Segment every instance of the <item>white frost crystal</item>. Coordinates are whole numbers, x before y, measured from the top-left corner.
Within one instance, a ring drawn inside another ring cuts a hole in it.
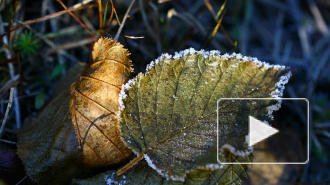
[[[220,52],[216,50],[212,50],[212,52],[211,50],[209,55],[216,57],[216,56],[220,56]]]
[[[120,118],[121,110],[122,110],[126,107],[125,106],[123,102],[123,101],[127,96],[125,92],[125,90],[126,90],[130,89],[132,84],[135,84],[136,80],[134,77],[133,79],[131,79],[126,83],[122,85],[122,87],[121,91],[119,95],[118,101],[119,105],[117,116],[120,120],[121,116]]]
[[[171,55],[166,53],[163,54],[158,58],[154,61],[153,61],[148,65],[147,66],[147,71],[149,70],[156,64],[161,60],[165,58],[169,60],[173,59],[177,60],[188,55],[201,55],[204,57],[202,58],[207,58],[211,56],[215,57],[218,56],[219,58],[223,58],[226,60],[233,59],[231,58],[241,59],[244,61],[251,61],[257,65],[259,67],[265,67],[266,69],[273,68],[276,70],[283,70],[287,67],[279,65],[272,65],[266,62],[259,61],[257,58],[253,57],[243,56],[243,55],[239,53],[235,53],[235,52],[231,54],[226,53],[222,55],[221,56],[220,51],[216,50],[208,51],[201,50],[197,51],[193,48],[190,48],[179,52],[175,52],[174,56]],[[291,76],[291,72],[290,74],[289,78]],[[283,78],[283,82],[285,81]]]
[[[269,94],[274,98],[278,98],[282,96],[283,94],[283,90],[285,89],[285,85],[287,84],[289,80],[292,75],[291,71],[290,71],[285,75],[281,76],[279,81],[275,84],[276,89]],[[276,70],[281,69],[283,70],[285,67],[283,68],[284,67],[282,66],[275,68]],[[278,66],[277,64],[276,66]]]
[[[158,172],[158,174],[159,174],[165,177],[168,181],[172,179],[173,180],[177,181],[181,181],[183,182],[185,181],[185,177],[181,178],[183,177],[177,176],[170,176],[170,177],[165,174],[167,173],[164,173],[165,170],[160,169],[155,166],[152,161],[147,154],[144,154],[144,157],[149,166]]]
[[[275,85],[275,90],[270,93],[271,96],[276,99],[282,97],[283,93],[284,88],[285,90],[285,85],[287,84],[289,80],[292,75],[291,71],[290,71],[285,75],[281,76],[279,80]],[[279,110],[281,107],[281,103],[283,102],[279,99],[277,104],[267,107],[268,111],[268,117],[272,119],[273,119],[273,112]],[[277,67],[273,67],[277,70],[282,70],[286,68],[283,66],[274,65]]]
[[[107,183],[107,185],[110,185],[119,184],[117,181],[113,180],[113,177],[109,177],[109,175],[106,175],[104,179]]]
[[[249,147],[243,151],[242,150],[238,150],[234,147],[231,145],[227,143],[227,144],[222,145],[222,146],[219,151],[222,152],[224,152],[224,149],[228,149],[231,153],[237,156],[244,157],[250,155],[253,151],[253,147]]]

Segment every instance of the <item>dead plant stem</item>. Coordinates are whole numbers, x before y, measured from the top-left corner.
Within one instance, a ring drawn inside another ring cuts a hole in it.
[[[14,95],[15,89],[16,88],[11,87],[9,99],[9,102],[8,102],[4,118],[1,125],[0,132],[0,136],[1,138],[6,122],[9,112],[10,108],[11,110]]]
[[[125,25],[125,22],[132,7],[135,1],[136,0],[132,0],[132,1],[126,12],[122,22],[115,37],[114,36],[114,40],[118,40],[120,34],[122,30],[124,25]]]

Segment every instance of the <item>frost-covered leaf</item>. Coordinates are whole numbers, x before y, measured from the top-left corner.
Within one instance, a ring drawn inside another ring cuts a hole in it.
[[[141,161],[127,172],[125,175],[120,176],[116,176],[115,171],[111,171],[99,174],[93,177],[86,179],[78,180],[74,180],[73,184],[82,185],[102,185],[119,184],[124,185],[124,184],[147,185],[178,185],[182,184],[189,185],[200,185],[202,184],[207,185],[216,184],[220,185],[235,184],[241,184],[244,178],[247,177],[247,165],[224,165],[222,168],[214,170],[206,169],[196,169],[192,172],[188,173],[184,182],[168,180],[161,176],[154,170],[148,166],[148,165],[145,161]],[[235,156],[228,153],[227,158],[229,160],[236,160]],[[239,161],[250,162],[250,157],[246,156],[244,159],[240,159]]]
[[[146,74],[140,74],[135,78],[124,85],[120,96],[120,128],[123,140],[126,144],[130,148],[136,153],[143,156],[151,167],[168,179],[183,181],[187,173],[192,171],[198,167],[213,167],[218,168],[217,156],[217,101],[221,98],[259,98],[280,97],[284,88],[291,74],[288,69],[283,66],[271,65],[261,62],[254,58],[244,57],[240,54],[222,55],[215,51],[207,52],[198,52],[191,49],[178,53],[172,57],[166,53],[148,66]],[[222,112],[236,110],[235,115],[225,114],[226,118],[219,122],[219,145],[230,149],[233,153],[243,156],[250,154],[252,150],[244,143],[247,132],[247,124],[237,124],[236,120],[248,119],[240,117],[239,112],[242,107],[238,106],[233,108],[220,106]],[[273,102],[269,101],[261,106],[252,104],[244,109],[245,113],[251,111],[252,115],[265,117],[279,106]]]
[[[120,43],[108,38],[100,38],[94,45],[92,55],[92,60],[85,71],[81,75],[75,85],[72,92],[72,99],[73,104],[71,109],[72,121],[76,131],[79,143],[79,147],[82,152],[83,162],[88,165],[93,166],[105,166],[121,162],[132,153],[121,140],[118,125],[118,120],[117,116],[119,103],[118,99],[121,87],[131,76],[133,71],[131,61],[128,57],[129,53]]]

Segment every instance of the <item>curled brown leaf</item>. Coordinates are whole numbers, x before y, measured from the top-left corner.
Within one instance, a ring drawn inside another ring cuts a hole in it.
[[[120,138],[120,133],[118,127],[118,119],[117,114],[119,105],[118,100],[119,94],[121,90],[121,86],[129,79],[132,74],[133,70],[131,66],[131,61],[128,57],[129,53],[121,44],[111,39],[105,38],[100,38],[94,45],[92,56],[92,61],[87,68],[81,75],[72,91],[71,104],[71,108],[72,122],[75,127],[79,143],[79,148],[81,149],[84,163],[93,166],[107,165],[120,162],[131,154],[131,150],[127,148]]]
[[[95,167],[115,164],[123,161],[130,155],[132,151],[126,147],[120,139],[117,120],[118,104],[118,95],[121,89],[121,85],[126,82],[132,73],[131,62],[128,58],[129,54],[127,50],[119,43],[110,39],[100,38],[98,42],[94,45],[92,56],[92,61],[79,77],[77,74],[81,73],[82,68],[78,66],[63,83],[64,91],[51,101],[39,115],[36,119],[27,121],[23,127],[18,133],[18,155],[22,160],[28,175],[35,181],[44,184],[58,184],[69,183],[72,178],[84,177],[96,169]],[[79,78],[76,83],[72,84],[69,90],[68,85],[75,81],[77,76]]]

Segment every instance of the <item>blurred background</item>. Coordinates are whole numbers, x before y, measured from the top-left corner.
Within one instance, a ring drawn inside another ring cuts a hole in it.
[[[253,165],[250,171],[250,176],[244,184],[330,184],[330,95],[329,91],[330,83],[330,0],[228,0],[222,10],[225,0],[136,0],[126,22],[119,41],[129,49],[136,73],[144,72],[146,65],[163,53],[173,54],[178,51],[192,47],[198,50],[219,50],[222,54],[236,52],[274,64],[286,65],[291,67],[293,75],[285,90],[284,98],[307,98],[310,103],[310,162],[305,165]],[[97,6],[98,1],[87,0],[83,1],[73,0],[60,1],[50,0],[0,0],[0,31],[2,42],[0,49],[0,118],[1,122],[0,155],[0,176],[7,176],[8,182],[14,184],[25,181],[24,169],[15,155],[16,141],[15,133],[29,117],[34,116],[54,97],[61,88],[58,83],[72,66],[80,62],[89,62],[91,45],[100,35],[114,38],[131,0],[113,0],[113,5],[117,14],[113,14],[112,21],[108,22],[112,9],[111,0],[102,0],[106,14],[100,17]],[[284,138],[281,142],[294,146],[300,141],[291,141]],[[76,8],[74,16],[62,11],[67,8]],[[299,125],[290,125],[298,130],[302,127],[306,127],[306,121]],[[8,31],[30,22],[34,22],[12,32]],[[298,147],[295,155],[299,156],[301,151]],[[12,102],[11,110],[7,109],[7,105]],[[303,112],[299,119],[303,119]]]

